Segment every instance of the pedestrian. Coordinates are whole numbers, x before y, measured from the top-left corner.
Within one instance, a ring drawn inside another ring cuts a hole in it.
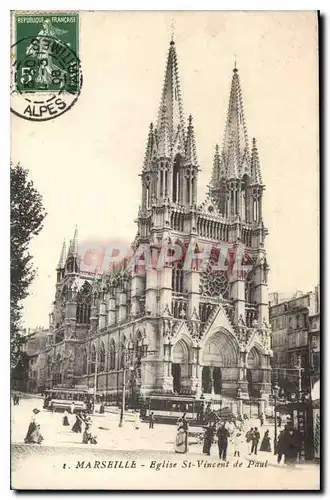
[[[90,417],[87,417],[85,421],[85,429],[83,434],[83,438],[82,440],[83,444],[97,444],[97,439],[96,435],[93,434],[93,426],[92,421]]]
[[[73,425],[71,430],[72,432],[81,433],[82,431],[82,426],[83,420],[81,416],[77,413],[76,414],[76,419]]]
[[[298,431],[291,426],[290,425],[284,437],[285,441],[284,448],[285,464],[290,467],[294,467],[297,461],[298,456],[300,449],[300,435]]]
[[[260,450],[260,451],[271,452],[271,446],[269,434],[269,430],[266,430],[264,434],[264,436],[261,443]]]
[[[219,454],[219,458],[223,460],[226,460],[227,455],[228,439],[230,435],[229,432],[225,427],[225,426],[224,422],[221,422],[217,431],[218,445]]]
[[[139,413],[137,410],[134,415],[134,424],[135,430],[138,430],[140,427],[140,422],[141,424],[140,419]]]
[[[149,419],[149,429],[153,429],[154,427],[154,413],[152,412],[150,412]]]
[[[286,435],[288,431],[287,426],[286,424],[284,427],[284,429],[282,429],[278,437],[278,439],[276,445],[277,459],[277,463],[280,464],[283,456],[285,452],[285,448],[287,441]]]
[[[26,436],[24,440],[25,444],[41,444],[43,440],[43,436],[41,435],[40,428],[40,424],[37,416],[40,411],[40,410],[35,408],[34,410],[33,408],[33,414],[31,418]]]
[[[205,403],[201,402],[200,408],[197,415],[197,421],[201,423],[203,423],[204,415],[204,404]]]
[[[282,424],[282,418],[279,414],[278,419],[278,427],[280,428]]]
[[[234,453],[234,457],[240,457],[240,454],[239,445],[242,441],[242,429],[241,429],[238,427],[236,427],[233,433],[233,439]]]
[[[262,412],[259,416],[260,424],[261,428],[264,424],[264,416]]]
[[[209,422],[205,428],[204,438],[203,449],[203,453],[209,455],[210,455],[210,452],[213,441],[214,429],[210,422]]]
[[[70,424],[68,418],[68,413],[66,409],[64,412],[64,414],[62,422],[63,426],[69,426]]]
[[[73,401],[70,406],[70,413],[73,414],[75,409],[75,404]]]
[[[254,431],[252,427],[251,428],[248,432],[247,432],[245,436],[246,440],[247,443],[249,444],[252,440],[253,433]]]
[[[104,405],[102,402],[100,405],[99,412],[100,414],[104,414],[104,409],[105,411],[104,406]]]
[[[257,427],[255,427],[253,431],[252,437],[252,441],[251,454],[253,454],[257,455],[258,449],[258,445],[260,438],[260,434]]]
[[[175,452],[178,453],[187,453],[188,449],[188,431],[184,423],[183,424],[183,419],[179,419],[177,426],[176,436],[175,443]]]

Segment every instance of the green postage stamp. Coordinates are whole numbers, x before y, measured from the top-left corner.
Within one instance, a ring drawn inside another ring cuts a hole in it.
[[[15,13],[13,28],[14,33],[11,57],[12,67],[12,92],[14,113],[24,118],[40,121],[54,118],[71,108],[80,92],[82,83],[81,67],[79,56],[79,14],[72,12],[60,12],[55,14],[48,12],[39,12],[33,14]]]

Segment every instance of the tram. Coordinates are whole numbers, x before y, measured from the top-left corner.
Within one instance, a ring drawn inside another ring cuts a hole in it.
[[[160,396],[150,396],[147,398],[148,408],[146,417],[148,418],[151,412],[153,412],[154,417],[159,421],[170,423],[175,423],[185,412],[187,421],[191,424],[197,424],[201,421],[204,410],[204,400],[196,399],[191,397],[158,395]]]
[[[72,389],[57,387],[52,388],[44,391],[45,397],[44,404],[44,408],[54,411],[70,411],[73,402],[74,404],[74,411],[89,411],[92,403],[94,403],[94,396],[89,389],[72,388]],[[95,402],[98,406],[100,402],[100,397],[96,395]]]

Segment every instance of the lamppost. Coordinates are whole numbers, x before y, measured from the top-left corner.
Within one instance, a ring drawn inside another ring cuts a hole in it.
[[[276,383],[274,387],[273,386],[274,405],[274,454],[277,454],[277,418],[276,413],[277,399],[279,391],[279,387]]]
[[[98,371],[99,353],[99,337],[97,341],[96,355],[95,360],[94,379],[94,385],[93,404],[94,412],[95,414],[96,397],[98,381]]]
[[[242,416],[243,411],[242,410],[242,403],[241,398],[242,390],[239,386],[237,389],[238,411],[238,413]]]
[[[128,358],[128,354],[131,355],[133,351],[133,343],[130,341],[128,345],[128,348],[125,348],[124,354],[123,373],[123,378],[122,397],[122,401],[120,415],[119,427],[123,427],[123,418],[125,409],[126,389],[126,371]],[[133,369],[132,365],[131,367],[130,365],[130,369]]]
[[[132,357],[134,350],[134,346],[132,341],[130,341],[127,348],[125,348],[124,356],[123,371],[123,378],[122,401],[120,414],[119,427],[123,426],[124,415],[126,396],[126,370],[129,361],[129,369],[133,371],[135,369],[132,363]],[[157,352],[157,351],[148,350],[148,345],[143,340],[142,345],[142,352],[141,357],[144,357],[150,354]]]

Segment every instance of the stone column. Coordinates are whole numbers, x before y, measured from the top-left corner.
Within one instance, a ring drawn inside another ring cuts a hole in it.
[[[126,320],[127,318],[127,295],[125,290],[121,290],[119,296],[119,322],[122,322]]]
[[[141,313],[141,308],[139,298],[143,295],[144,291],[144,277],[137,274],[135,274],[132,278],[131,285],[132,283],[131,295],[131,299],[132,303],[131,305],[132,317],[137,316]]]
[[[159,288],[160,292],[159,299],[159,315],[163,315],[166,307],[171,311],[172,295],[172,266],[165,263],[164,262],[158,272],[159,274]]]
[[[147,269],[146,274],[146,301],[145,310],[147,315],[155,316],[157,312],[157,270],[153,268]]]
[[[108,325],[111,326],[115,324],[116,324],[116,300],[112,290],[110,295],[108,313]]]
[[[106,306],[105,302],[102,301],[100,304],[99,313],[99,321],[98,325],[99,329],[101,329],[105,328],[106,324]]]
[[[255,274],[255,278],[256,286],[255,291],[258,310],[258,317],[257,319],[259,328],[264,328],[262,327],[265,320],[268,324],[269,318],[268,290],[267,283],[263,279],[263,270],[262,268],[263,264],[263,260],[265,256],[265,252],[260,249],[258,257],[260,263],[256,269]]]
[[[245,399],[249,397],[248,390],[248,384],[246,378],[246,371],[247,357],[248,353],[245,351],[240,351],[239,360],[239,374],[238,387],[239,387],[241,391],[241,395],[242,399]]]

